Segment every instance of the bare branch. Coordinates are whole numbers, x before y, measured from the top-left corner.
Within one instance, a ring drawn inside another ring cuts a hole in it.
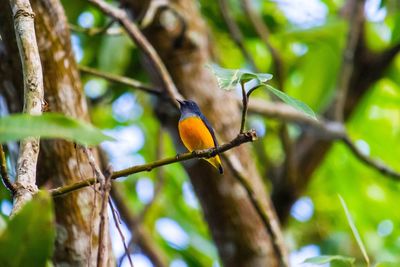
[[[108,201],[111,188],[111,182],[112,172],[108,173],[106,177],[100,172],[101,177],[99,180],[104,182],[101,182],[102,188],[101,187],[102,193],[101,206],[100,215],[99,238],[99,242],[97,260],[97,267],[105,267],[109,266],[109,262],[108,247],[109,247],[108,242],[109,239],[107,238],[108,232],[109,226],[108,228],[109,223],[108,212]]]
[[[138,89],[147,93],[158,96],[161,96],[165,93],[151,86],[134,79],[122,76],[112,74],[101,71],[85,66],[79,65],[79,69],[81,72],[103,78],[112,82],[120,83],[121,84]]]
[[[184,99],[181,95],[177,90],[173,82],[171,77],[162,61],[152,45],[148,41],[143,35],[138,27],[133,23],[129,19],[125,11],[118,8],[112,6],[108,4],[102,0],[89,0],[89,2],[93,4],[101,10],[107,15],[111,17],[120,23],[122,27],[126,30],[128,34],[135,43],[153,64],[159,75],[163,83],[163,85],[170,98],[174,100],[173,102],[176,107],[180,107],[176,99]]]
[[[344,143],[360,161],[372,168],[376,169],[378,171],[382,174],[397,181],[400,181],[400,173],[387,166],[383,163],[379,161],[373,159],[369,157],[365,154],[352,142],[348,136],[346,136],[341,139]]]
[[[16,192],[16,190],[8,175],[7,168],[7,164],[4,150],[2,144],[0,144],[0,173],[3,183],[5,186],[12,194],[13,196]]]
[[[251,130],[239,135],[230,142],[220,146],[216,148],[212,148],[203,150],[197,150],[190,152],[179,154],[174,157],[167,158],[149,163],[141,165],[134,166],[123,170],[117,171],[113,173],[111,178],[115,179],[136,173],[146,171],[150,171],[158,167],[174,163],[184,161],[195,158],[209,158],[233,148],[238,146],[244,143],[249,142],[256,140],[256,134],[254,130]],[[55,197],[72,192],[85,187],[89,186],[98,182],[95,178],[91,178],[72,184],[49,190],[50,193]]]
[[[121,28],[111,28],[111,27],[114,22],[115,21],[110,21],[108,24],[103,27],[98,27],[100,28],[95,27],[89,28],[84,28],[76,25],[70,24],[69,25],[70,30],[77,33],[83,33],[88,35],[89,36],[93,36],[97,35],[104,34],[111,36],[119,36],[125,33],[124,32]]]
[[[14,24],[17,42],[23,69],[24,89],[24,112],[33,115],[40,115],[42,112],[43,97],[44,93],[42,67],[39,55],[34,26],[34,14],[30,5],[29,0],[10,0],[10,3],[14,19]],[[36,179],[36,172],[37,160],[39,152],[39,138],[35,137],[31,137],[25,139],[20,142],[20,150],[17,165],[17,170],[15,187],[16,191],[12,213],[15,214],[25,203],[31,199],[33,194],[37,192]]]
[[[130,255],[129,250],[126,244],[125,238],[120,227],[120,221],[117,217],[116,211],[114,207],[110,197],[109,198],[109,204],[112,214],[115,225],[118,231],[122,241],[124,247],[125,253],[127,256],[131,267],[133,267],[133,265],[132,260]]]
[[[112,198],[120,214],[122,219],[133,234],[132,233],[133,238],[132,241],[139,246],[144,253],[149,257],[153,264],[157,267],[164,267],[168,266],[167,260],[162,250],[157,247],[153,241],[149,232],[138,222],[140,222],[139,218],[132,213],[128,205],[126,204],[124,196],[122,195],[117,183],[114,183],[111,192]]]

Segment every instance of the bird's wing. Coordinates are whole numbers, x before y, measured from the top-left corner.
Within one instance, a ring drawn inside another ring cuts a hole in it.
[[[218,142],[215,135],[214,131],[210,123],[207,119],[203,114],[200,114],[200,117],[203,122],[206,126],[211,134],[214,142],[214,146],[217,147],[218,147]]]

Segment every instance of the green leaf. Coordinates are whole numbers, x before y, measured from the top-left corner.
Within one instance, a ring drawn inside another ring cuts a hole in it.
[[[264,73],[255,73],[238,69],[228,69],[222,68],[215,64],[211,64],[210,67],[214,73],[217,79],[218,84],[221,89],[227,90],[231,90],[235,88],[238,84],[247,82],[251,80],[257,80],[259,84],[265,83],[273,78],[272,74]]]
[[[257,84],[253,88],[257,87],[264,86],[272,93],[286,103],[298,110],[315,119],[316,119],[315,114],[312,109],[302,102],[289,96],[281,91],[280,91],[265,83],[272,79],[272,75],[267,73],[253,73],[248,71],[228,69],[222,68],[214,64],[210,66],[216,76],[219,87],[225,90],[231,90],[235,88],[238,84],[248,82],[252,80],[256,80]]]
[[[348,223],[351,229],[359,247],[367,264],[367,266],[370,266],[370,261],[364,245],[362,241],[361,237],[356,227],[351,215],[345,202],[341,195],[338,195],[339,198],[342,206],[345,212]]]
[[[293,98],[279,90],[269,85],[265,85],[268,90],[283,101],[294,108],[304,113],[312,118],[316,119],[316,115],[310,107],[304,103],[294,98]]]
[[[55,226],[53,211],[52,200],[50,196],[47,192],[41,191],[33,197],[34,198],[22,208],[8,224],[8,225],[0,237],[0,266],[6,266],[10,267],[19,266],[46,266],[46,262],[52,255],[55,236]]]
[[[340,255],[324,255],[322,256],[318,256],[306,259],[303,263],[310,263],[320,265],[332,262],[333,261],[340,261],[344,263],[348,264],[352,267],[355,261],[355,258],[351,257],[344,256]]]
[[[7,116],[0,119],[0,143],[18,140],[28,137],[35,136],[39,136],[45,138],[61,138],[74,141],[82,144],[93,145],[99,144],[101,142],[107,140],[112,140],[112,138],[105,135],[98,129],[87,123],[56,113],[46,113],[40,116],[35,116],[24,114],[19,114]]]

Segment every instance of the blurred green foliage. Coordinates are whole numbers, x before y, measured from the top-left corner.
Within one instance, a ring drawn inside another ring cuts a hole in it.
[[[43,191],[35,195],[33,199],[29,202],[5,225],[3,217],[1,220],[0,227],[0,265],[12,267],[15,266],[45,266],[47,261],[52,257],[55,235],[55,224],[53,210],[52,200],[49,194]]]
[[[364,266],[363,258],[350,229],[337,195],[343,196],[363,240],[372,263],[382,263],[377,266],[400,266],[400,215],[398,209],[400,185],[359,162],[346,147],[337,142],[332,148],[314,175],[307,190],[293,208],[291,219],[285,227],[285,237],[294,257],[299,257],[301,262],[307,257],[322,255],[342,255],[356,258],[356,266]],[[271,41],[282,56],[286,72],[284,86],[288,94],[304,102],[318,112],[323,112],[332,99],[338,77],[348,25],[338,16],[344,0],[331,0],[311,1],[323,6],[324,16],[306,6],[293,8],[306,22],[296,22],[292,14],[283,11],[290,6],[292,1],[253,1],[271,31]],[[211,266],[218,263],[217,252],[203,218],[201,208],[194,198],[186,173],[179,163],[164,167],[165,182],[158,197],[145,216],[144,224],[170,260],[182,259],[190,266]],[[97,127],[112,130],[136,126],[141,135],[131,133],[126,142],[138,143],[130,150],[117,147],[113,150],[126,153],[111,158],[116,168],[156,160],[157,136],[160,126],[152,108],[155,99],[144,93],[88,75],[81,75],[90,104],[92,120]],[[358,105],[347,124],[350,135],[366,153],[385,162],[396,170],[400,170],[399,154],[400,140],[400,55],[379,80],[374,84]],[[80,64],[149,82],[149,78],[142,66],[140,53],[126,36],[89,35],[74,32],[72,42],[76,56]],[[400,10],[393,0],[368,2],[378,3],[374,14],[367,17],[365,36],[367,46],[374,51],[381,51],[400,41]],[[246,68],[252,71],[230,37],[217,5],[217,1],[199,0],[199,7],[210,29],[218,63],[227,68]],[[254,156],[261,172],[265,174],[265,163],[262,157],[265,153],[277,165],[285,158],[279,140],[279,123],[255,115],[248,120],[252,127],[256,127],[263,137],[256,146]],[[231,11],[244,33],[244,45],[253,56],[260,71],[274,74],[271,54],[255,33],[237,0],[229,0]],[[159,181],[156,171],[137,175],[118,181],[133,213],[139,214],[148,201],[143,192],[153,191],[151,186],[142,188],[140,181],[150,180],[154,187]],[[109,19],[83,1],[75,0],[63,0],[69,23],[83,27],[103,27],[109,23]],[[171,243],[159,230],[157,222],[166,218],[174,220],[189,238],[184,244]],[[164,155],[173,155],[177,152],[169,135],[163,133]],[[7,212],[8,194],[1,186],[2,212],[5,219]],[[256,91],[252,97],[269,98],[265,92]],[[291,136],[299,135],[299,129],[294,125],[290,127]],[[330,266],[347,266],[342,263],[333,261]],[[310,247],[314,254],[303,254]],[[0,218],[0,232],[4,220]],[[270,82],[277,87],[275,79]],[[267,188],[269,183],[265,176]]]

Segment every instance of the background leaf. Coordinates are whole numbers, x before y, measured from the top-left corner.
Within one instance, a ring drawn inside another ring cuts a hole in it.
[[[324,255],[322,256],[318,256],[306,259],[303,263],[310,263],[320,265],[332,262],[333,261],[340,261],[348,264],[352,267],[355,261],[355,258],[351,257],[344,256],[340,255]]]
[[[345,212],[347,220],[355,238],[360,249],[367,264],[367,266],[370,266],[370,261],[364,245],[362,241],[361,237],[357,229],[349,211],[345,202],[343,198],[339,195],[338,196],[339,198],[342,206]]]
[[[298,100],[293,98],[279,90],[265,83],[272,79],[273,75],[266,73],[256,73],[245,71],[239,69],[235,70],[222,68],[215,64],[214,63],[211,67],[215,75],[216,75],[219,87],[225,90],[231,90],[235,88],[238,84],[248,82],[252,80],[256,80],[257,82],[253,88],[257,86],[263,85],[272,93],[286,103],[298,110],[304,113],[313,118],[316,118],[315,114],[311,108],[304,103]]]
[[[268,90],[272,93],[278,97],[283,101],[289,105],[315,119],[316,119],[315,113],[313,111],[309,106],[302,102],[294,98],[293,98],[279,90],[269,85],[265,85]]]
[[[63,115],[55,113],[46,113],[40,116],[35,116],[24,114],[13,115],[0,118],[0,141],[1,143],[18,140],[32,136],[40,136],[46,138],[61,138],[75,141],[82,144],[93,145],[99,144],[101,142],[107,140],[112,140],[112,138],[105,135],[98,129],[91,125]]]
[[[55,228],[52,202],[51,198],[47,192],[41,191],[33,197],[32,201],[26,204],[21,210],[10,222],[0,237],[0,266],[6,266],[10,267],[17,266],[46,266],[46,260],[50,258],[53,250],[55,234]]]
[[[242,82],[247,82],[251,80],[257,80],[259,84],[264,83],[272,79],[273,75],[268,73],[255,73],[238,69],[228,69],[222,68],[215,64],[211,64],[211,68],[217,78],[218,84],[221,89],[227,90],[231,90],[235,88],[239,84]]]

